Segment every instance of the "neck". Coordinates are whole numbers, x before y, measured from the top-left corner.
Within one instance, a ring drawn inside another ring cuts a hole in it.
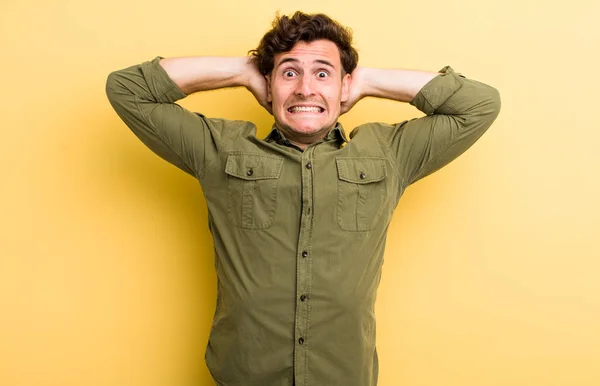
[[[310,135],[306,135],[299,133],[293,132],[289,130],[282,129],[278,124],[277,127],[283,134],[288,141],[298,147],[304,150],[311,144],[319,141],[326,137],[326,136],[333,127],[328,129],[325,129]]]

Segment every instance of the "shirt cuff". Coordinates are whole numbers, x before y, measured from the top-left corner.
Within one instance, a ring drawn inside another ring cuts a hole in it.
[[[149,90],[159,103],[171,103],[184,98],[187,96],[173,81],[168,75],[162,66],[160,66],[159,61],[164,58],[161,56],[157,56],[153,60],[144,62],[141,65],[141,70],[145,80],[149,88]]]
[[[414,106],[421,111],[428,115],[432,114],[450,98],[462,85],[464,76],[454,71],[449,65],[439,70],[440,74],[427,83],[418,93],[410,104]]]

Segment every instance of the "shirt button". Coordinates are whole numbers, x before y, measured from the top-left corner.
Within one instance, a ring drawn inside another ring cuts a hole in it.
[[[303,345],[304,343],[304,338],[299,338],[299,341],[298,341],[300,345]]]
[[[366,178],[366,174],[363,172],[361,172],[359,177],[361,178],[359,179],[364,179]]]
[[[248,177],[249,176],[252,176],[253,174],[253,169],[249,169],[247,172]]]
[[[308,252],[307,251],[303,251],[302,253],[302,257],[306,257],[305,258],[308,256]]]
[[[306,165],[307,170],[308,169],[311,169],[312,167],[311,161],[310,163],[309,161]]]
[[[308,297],[305,295],[301,295],[300,298],[300,299],[303,303],[306,299]]]

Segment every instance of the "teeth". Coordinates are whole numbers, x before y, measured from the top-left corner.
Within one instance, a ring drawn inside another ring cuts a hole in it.
[[[289,110],[293,113],[304,112],[320,112],[321,110],[321,108],[317,107],[300,107],[296,106],[298,107],[293,107]]]

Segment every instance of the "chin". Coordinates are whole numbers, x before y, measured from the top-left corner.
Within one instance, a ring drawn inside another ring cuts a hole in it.
[[[289,126],[292,131],[298,133],[309,135],[315,134],[320,132],[324,130],[324,128],[320,126],[318,127],[306,127],[302,126],[298,127]]]
[[[310,135],[318,133],[329,129],[335,125],[335,122],[331,123],[322,121],[316,121],[314,122],[286,122],[285,125],[287,127],[291,130],[295,132]]]

